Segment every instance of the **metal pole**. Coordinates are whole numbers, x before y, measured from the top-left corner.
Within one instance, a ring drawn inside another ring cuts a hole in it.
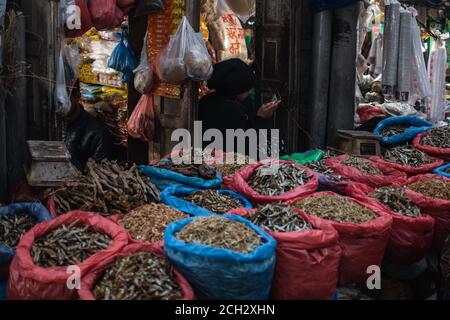
[[[328,107],[327,136],[327,144],[330,146],[336,146],[337,142],[337,131],[342,129],[347,130],[352,130],[354,126],[355,96],[356,58],[357,42],[357,22],[359,11],[359,3],[357,2],[352,5],[334,10],[333,29],[333,37],[331,67],[330,89]]]
[[[311,109],[309,115],[309,132],[311,137],[310,148],[319,148],[323,149],[326,145],[326,128],[329,88],[332,30],[332,20],[333,14],[330,9],[329,11],[323,11],[314,15],[312,53],[313,57],[312,70],[312,98]]]

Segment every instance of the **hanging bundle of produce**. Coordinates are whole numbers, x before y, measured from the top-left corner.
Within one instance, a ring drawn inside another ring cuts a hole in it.
[[[434,128],[428,131],[418,135],[413,142],[413,146],[418,149],[430,155],[447,160],[450,160],[450,126],[442,126],[444,127]]]
[[[229,190],[203,190],[175,185],[165,189],[161,194],[162,202],[182,212],[195,216],[207,216],[213,214],[223,214],[238,208],[251,208],[253,207],[249,201],[244,197],[236,193]]]
[[[141,53],[139,66],[134,70],[134,85],[136,90],[143,95],[151,93],[153,86],[153,69],[148,60],[148,33],[146,33],[144,37],[143,46]]]
[[[128,242],[128,235],[125,229],[113,222],[96,214],[75,211],[38,225],[22,237],[11,265],[8,292],[8,298],[16,300],[67,300],[76,298],[76,291],[66,286],[72,274],[67,272],[68,266],[75,265],[79,268],[81,277],[85,276],[87,272],[93,269],[102,261],[113,255],[123,248]]]
[[[276,241],[271,237],[248,221],[235,215],[227,215],[221,216],[213,215],[208,217],[201,217],[185,219],[171,224],[166,231],[164,239],[164,249],[170,260],[174,265],[186,278],[193,287],[199,299],[257,300],[263,300],[268,299],[275,266],[275,253]]]
[[[129,135],[134,138],[141,140],[145,142],[150,142],[153,140],[155,128],[155,116],[153,100],[153,96],[147,95],[142,95],[138,103],[130,117],[127,123],[127,130]]]
[[[15,254],[16,248],[22,236],[40,222],[51,220],[51,216],[45,207],[38,203],[16,203],[8,206],[0,207],[0,281],[6,280],[8,277],[8,271],[9,265]]]
[[[79,181],[70,184],[60,189],[55,190],[50,193],[49,205],[49,209],[53,216],[60,215],[75,210],[98,212],[104,215],[109,215],[127,213],[133,209],[148,203],[160,201],[159,192],[149,179],[140,173],[135,165],[129,170],[117,164],[116,162],[104,161],[98,164],[90,160],[86,167],[86,173],[80,176]]]
[[[343,156],[333,157],[326,160],[325,164],[341,176],[352,181],[366,184],[373,187],[378,187],[390,185],[394,182],[398,182],[400,183],[405,180],[406,174],[383,164],[372,161],[371,160],[347,155],[341,155]]]
[[[299,163],[281,160],[269,160],[250,165],[239,172],[235,175],[233,187],[239,193],[245,196],[255,203],[268,203],[282,201],[286,201],[300,196],[304,194],[309,194],[315,192],[318,186],[318,180],[312,171],[301,165]]]
[[[411,141],[419,134],[428,130],[432,127],[432,124],[420,118],[413,116],[398,116],[388,118],[380,122],[375,129],[374,134],[382,136],[379,140],[383,145],[388,147],[392,147],[406,143]]]
[[[411,66],[412,38],[412,23],[413,17],[411,13],[407,10],[402,8],[400,11],[399,24],[399,32],[398,39],[399,37],[398,62],[398,68],[397,85],[396,85],[398,96],[399,101],[403,101],[407,102],[410,98],[411,84]]]
[[[134,55],[134,52],[130,46],[128,36],[128,32],[123,29],[119,36],[119,43],[113,51],[108,61],[108,67],[114,70],[118,71],[122,73],[122,81],[126,83],[132,79],[133,75],[133,70],[135,70],[138,64]]]
[[[385,24],[383,38],[384,41],[383,46],[383,60],[382,83],[382,87],[384,95],[394,99],[396,90],[397,82],[399,43],[400,21],[400,11],[401,5],[397,1],[393,1],[389,5],[385,6]]]
[[[444,242],[450,233],[450,179],[444,177],[439,175],[429,174],[424,175],[418,175],[410,178],[402,185],[408,189],[407,194],[410,199],[421,208],[421,213],[432,216],[435,220],[435,233],[433,243],[433,247],[439,251],[442,247]]]
[[[344,285],[350,283],[364,283],[367,279],[367,267],[371,265],[380,265],[382,261],[387,243],[389,238],[392,221],[392,217],[385,213],[380,207],[367,202],[352,198],[347,197],[343,197],[331,192],[324,192],[301,197],[288,203],[298,208],[305,213],[329,221],[339,234],[339,241],[342,251],[342,258],[340,263],[339,280],[339,285]]]
[[[434,219],[430,216],[423,214],[419,206],[413,202],[405,188],[397,187],[385,187],[374,189],[366,185],[354,183],[349,185],[346,191],[349,196],[367,203],[371,203],[375,200],[377,204],[382,206],[385,212],[389,214],[393,219],[392,227],[388,244],[386,248],[386,256],[394,263],[405,265],[409,265],[418,261],[426,255],[431,247],[434,234]]]
[[[119,252],[103,261],[97,266],[96,270],[83,277],[79,294],[81,300],[192,300],[196,298],[190,285],[182,275],[172,268],[170,263],[160,248],[151,245],[133,244],[124,248]]]

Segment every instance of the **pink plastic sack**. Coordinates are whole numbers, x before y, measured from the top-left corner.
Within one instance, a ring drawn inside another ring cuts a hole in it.
[[[445,164],[444,160],[431,157],[428,158],[434,162],[417,167],[388,162],[379,157],[372,157],[369,159],[375,162],[405,173],[409,176],[413,176],[413,175],[429,173],[441,166]]]
[[[124,14],[122,10],[117,6],[116,0],[97,0],[93,1],[90,1],[89,10],[91,14],[93,24],[97,30],[112,29],[118,27],[122,22],[124,18]]]
[[[153,101],[153,96],[147,95],[142,95],[136,107],[128,121],[127,125],[127,129],[130,136],[134,138],[139,139],[145,142],[150,142],[153,140],[155,127],[155,117]]]
[[[427,145],[423,145],[421,142],[423,138],[429,134],[430,134],[430,131],[427,131],[416,136],[416,137],[413,141],[413,146],[417,149],[422,151],[434,157],[444,159],[448,161],[450,161],[450,148],[444,148],[432,147]]]

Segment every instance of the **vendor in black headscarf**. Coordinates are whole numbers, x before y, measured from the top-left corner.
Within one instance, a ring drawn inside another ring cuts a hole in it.
[[[225,138],[226,129],[242,129],[245,131],[249,129],[270,129],[272,126],[272,118],[281,101],[274,102],[269,103],[257,108],[254,103],[250,98],[250,93],[256,82],[256,77],[252,68],[239,59],[231,59],[215,65],[213,74],[207,85],[211,89],[215,90],[215,92],[206,96],[200,101],[199,108],[199,117],[202,122],[203,130],[214,129],[220,130]]]

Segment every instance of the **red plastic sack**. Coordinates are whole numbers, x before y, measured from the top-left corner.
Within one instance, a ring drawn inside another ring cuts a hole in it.
[[[30,251],[35,239],[48,233],[64,224],[69,224],[73,222],[77,219],[83,224],[88,225],[98,231],[109,235],[112,239],[112,245],[107,249],[93,255],[79,265],[81,278],[95,268],[95,266],[111,256],[115,254],[128,244],[128,235],[125,229],[115,223],[96,214],[78,211],[74,211],[47,222],[39,224],[23,236],[17,248],[16,255],[11,264],[10,269],[10,274],[8,286],[8,298],[14,300],[66,300],[75,299],[77,295],[76,290],[70,290],[67,286],[67,281],[70,275],[66,272],[68,268],[62,267],[42,268],[34,264],[31,256]]]
[[[450,161],[450,148],[443,148],[433,147],[421,144],[421,140],[431,132],[429,131],[417,135],[413,141],[413,146],[417,149],[422,151],[434,157],[443,159],[449,161]]]
[[[422,259],[428,252],[432,244],[434,233],[434,220],[431,216],[423,214],[421,217],[414,218],[396,213],[391,210],[383,204],[374,199],[367,197],[376,190],[364,184],[353,183],[347,186],[346,191],[347,195],[353,198],[378,206],[393,218],[393,222],[390,236],[388,244],[386,248],[386,254],[392,262],[403,265],[410,265]]]
[[[394,169],[405,173],[409,176],[428,173],[441,166],[445,164],[444,160],[436,158],[430,157],[428,158],[434,162],[417,167],[388,162],[379,157],[371,157],[369,159],[376,163],[390,167]]]
[[[372,119],[372,118],[384,116],[384,114],[382,110],[379,106],[366,105],[358,107],[357,112],[360,119],[361,124],[364,124]]]
[[[446,239],[450,233],[450,201],[442,199],[435,199],[413,191],[408,189],[407,192],[412,201],[418,205],[425,214],[432,216],[435,220],[435,228],[433,244],[434,249],[440,251]],[[402,186],[407,186],[417,181],[431,178],[440,180],[450,184],[450,179],[444,177],[444,176],[432,174],[427,174],[425,175],[419,175],[408,179]]]
[[[92,21],[90,12],[87,3],[88,0],[76,0],[76,4],[80,9],[80,11],[81,29],[68,30],[67,25],[65,27],[65,31],[66,37],[72,38],[81,36],[89,30],[94,26]]]
[[[277,241],[276,256],[276,264],[271,293],[271,298],[277,300],[329,300],[336,289],[337,283],[338,271],[341,255],[341,250],[339,246],[339,239],[337,231],[332,228],[330,223],[315,217],[309,216],[295,209],[301,217],[312,224],[315,229],[301,232],[292,232],[286,233],[265,231]],[[256,210],[249,210],[241,208],[228,213],[235,214],[245,218],[246,215]]]
[[[164,257],[165,255],[161,246],[159,245],[141,244],[132,244],[125,247],[119,252],[102,261],[97,267],[82,278],[80,289],[78,292],[80,300],[95,300],[92,290],[99,276],[118,258],[125,257],[138,252],[151,252],[160,257]],[[183,296],[181,300],[194,300],[195,297],[193,289],[187,281],[178,271],[174,270],[176,279],[182,290]]]
[[[89,10],[91,14],[93,24],[97,30],[112,29],[118,27],[122,22],[124,18],[124,14],[122,10],[118,7],[115,0],[97,0],[93,1],[90,1]]]
[[[142,95],[136,107],[128,121],[127,125],[127,129],[130,136],[134,138],[139,139],[145,142],[150,142],[153,140],[155,127],[155,117],[153,101],[153,96],[147,95]]]
[[[369,203],[348,197],[345,197],[371,210],[379,216],[378,218],[361,224],[349,223],[340,223],[332,221],[328,221],[339,234],[339,243],[342,250],[342,255],[339,272],[339,285],[343,285],[353,283],[365,283],[368,277],[367,268],[372,265],[381,266],[387,244],[389,239],[392,222],[392,217],[387,214],[377,206]],[[337,194],[330,192],[324,192],[300,197],[300,198],[290,201],[286,204],[293,204],[300,200],[311,197],[327,194],[337,196]]]
[[[269,160],[265,160],[248,166],[235,175],[233,181],[233,187],[236,192],[246,197],[252,202],[257,204],[260,203],[265,203],[284,202],[305,195],[314,193],[318,187],[318,179],[314,172],[302,165],[296,162],[281,160],[276,160],[271,159]],[[285,163],[295,165],[305,170],[311,177],[310,181],[304,185],[295,188],[279,196],[264,196],[259,194],[248,185],[247,182],[256,169],[266,164],[274,163],[277,161],[281,164]]]
[[[375,188],[390,185],[394,183],[401,183],[405,181],[407,177],[406,174],[386,165],[378,163],[371,161],[373,166],[377,167],[384,175],[371,175],[365,174],[356,168],[342,164],[350,155],[341,155],[343,156],[334,157],[327,159],[325,163],[331,169],[337,174],[345,178],[355,182],[363,183]]]

